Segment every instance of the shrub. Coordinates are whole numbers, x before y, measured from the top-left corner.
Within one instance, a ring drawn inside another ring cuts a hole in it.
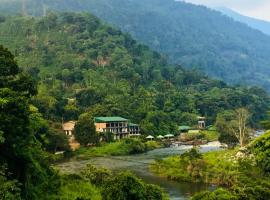
[[[167,199],[167,197],[165,196],[163,191],[159,186],[151,184],[147,184],[146,186],[147,196],[147,200],[158,200]]]
[[[62,177],[62,181],[60,189],[57,195],[50,198],[50,199],[55,200],[53,199],[58,200],[60,199],[65,200],[72,199],[77,200],[81,199],[86,200],[101,200],[101,194],[99,190],[99,189],[84,180],[78,175],[66,175]]]
[[[260,137],[256,139],[256,140],[252,142],[250,147],[252,152],[255,156],[256,161],[258,165],[264,172],[265,173],[269,175],[270,173],[270,132],[267,132]]]
[[[192,200],[237,200],[236,196],[234,195],[230,192],[224,189],[218,189],[213,192],[208,191],[197,193],[194,197],[193,195]]]
[[[197,148],[193,148],[188,151],[180,155],[180,158],[183,159],[187,158],[189,160],[193,160],[202,159],[202,155]]]
[[[99,186],[105,183],[109,178],[112,174],[108,169],[104,168],[98,168],[92,165],[87,165],[87,166],[81,173],[82,177],[89,181],[93,184]]]
[[[162,190],[159,186],[146,184],[140,179],[136,177],[136,176],[129,172],[123,172],[116,175],[106,182],[106,183],[103,188],[102,195],[103,199],[106,200],[112,200],[110,199],[119,200],[163,200],[167,199]]]
[[[137,139],[132,139],[128,138],[130,139],[125,139],[124,142],[127,146],[129,154],[133,154],[142,153],[146,151],[146,149],[147,151],[146,146],[141,140]]]
[[[113,199],[118,200],[128,200],[126,199],[133,200],[146,200],[147,193],[143,182],[139,179],[129,172],[124,172],[118,174],[107,182],[103,189],[102,194],[104,200],[109,200]]]
[[[144,144],[146,144],[146,148],[149,152],[149,150],[153,150],[161,147],[161,145],[155,141],[148,141]]]

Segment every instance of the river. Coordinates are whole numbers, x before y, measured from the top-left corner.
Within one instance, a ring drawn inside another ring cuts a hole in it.
[[[212,190],[216,187],[199,183],[191,183],[183,182],[179,183],[174,181],[170,181],[163,177],[156,176],[156,175],[149,172],[148,167],[151,162],[154,162],[155,159],[160,159],[173,155],[178,155],[193,147],[193,146],[180,146],[176,147],[157,149],[143,154],[126,156],[102,157],[95,157],[88,160],[70,160],[70,161],[58,164],[56,166],[61,172],[68,173],[77,173],[81,170],[88,164],[92,164],[97,166],[101,166],[115,171],[120,171],[127,170],[131,171],[144,180],[145,182],[155,184],[161,186],[169,195],[171,200],[186,200],[190,198],[194,193],[205,190]],[[200,146],[200,152],[205,152],[220,149],[215,142]]]

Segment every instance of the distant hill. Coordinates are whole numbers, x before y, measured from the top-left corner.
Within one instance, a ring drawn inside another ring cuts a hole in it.
[[[220,78],[230,83],[238,83],[252,85],[260,85],[270,91],[270,37],[241,23],[235,21],[217,11],[209,9],[205,7],[171,0],[64,0],[26,0],[27,4],[25,6],[24,13],[36,15],[41,15],[49,10],[64,11],[90,11],[97,16],[102,19],[121,28],[122,31],[131,33],[134,38],[146,44],[155,50],[167,55],[172,63],[177,63],[190,68],[198,68],[204,71],[210,76]],[[14,0],[10,1],[2,0],[0,8],[0,13],[21,13],[23,9],[19,0]]]
[[[38,83],[38,95],[32,99],[32,102],[46,118],[60,121],[63,116],[65,120],[72,120],[77,119],[79,114],[86,111],[90,112],[95,116],[122,116],[140,124],[145,134],[177,133],[177,127],[181,124],[193,125],[197,123],[197,115],[206,116],[209,123],[213,123],[218,112],[243,107],[247,107],[253,115],[252,122],[257,122],[263,119],[270,104],[269,96],[262,89],[255,87],[248,88],[227,86],[224,82],[211,79],[204,75],[193,70],[184,69],[180,66],[172,66],[159,54],[151,50],[146,46],[136,42],[129,34],[124,34],[119,30],[103,23],[96,17],[87,13],[69,13],[57,14],[51,13],[44,17],[7,17],[0,24],[0,44],[10,49],[15,55],[19,65],[28,72]]]
[[[235,20],[246,24],[255,29],[257,29],[261,31],[266,34],[270,35],[270,22],[262,20],[257,19],[250,17],[239,14],[239,13],[232,10],[228,8],[224,7],[219,7],[221,8],[215,8],[218,10],[230,17],[231,17]]]

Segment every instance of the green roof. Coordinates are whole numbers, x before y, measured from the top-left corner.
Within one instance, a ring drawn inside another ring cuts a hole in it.
[[[96,123],[101,122],[126,122],[129,120],[121,117],[115,116],[112,117],[96,117],[94,118]]]
[[[127,125],[132,126],[140,126],[138,124],[130,123]]]
[[[192,128],[189,126],[179,126],[179,128],[178,126],[179,130],[183,131],[186,130],[190,130]]]

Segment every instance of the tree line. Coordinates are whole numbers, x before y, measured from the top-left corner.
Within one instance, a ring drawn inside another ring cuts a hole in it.
[[[155,135],[159,134],[176,133],[179,125],[195,125],[198,115],[206,117],[209,125],[215,123],[217,116],[227,111],[243,107],[247,108],[251,114],[249,120],[252,126],[256,127],[259,121],[265,118],[269,105],[269,96],[265,91],[257,87],[230,86],[221,81],[209,78],[201,72],[194,70],[188,70],[179,65],[174,66],[169,64],[165,57],[151,50],[146,46],[137,42],[130,36],[102,22],[92,14],[61,13],[63,14],[50,13],[44,17],[7,17],[4,22],[0,23],[0,38],[2,43],[8,47],[15,55],[20,66],[31,75],[38,84],[37,89],[39,94],[31,98],[31,103],[36,106],[46,119],[53,122],[58,122],[78,119],[80,115],[86,112],[94,116],[123,116],[140,125],[143,133]]]

